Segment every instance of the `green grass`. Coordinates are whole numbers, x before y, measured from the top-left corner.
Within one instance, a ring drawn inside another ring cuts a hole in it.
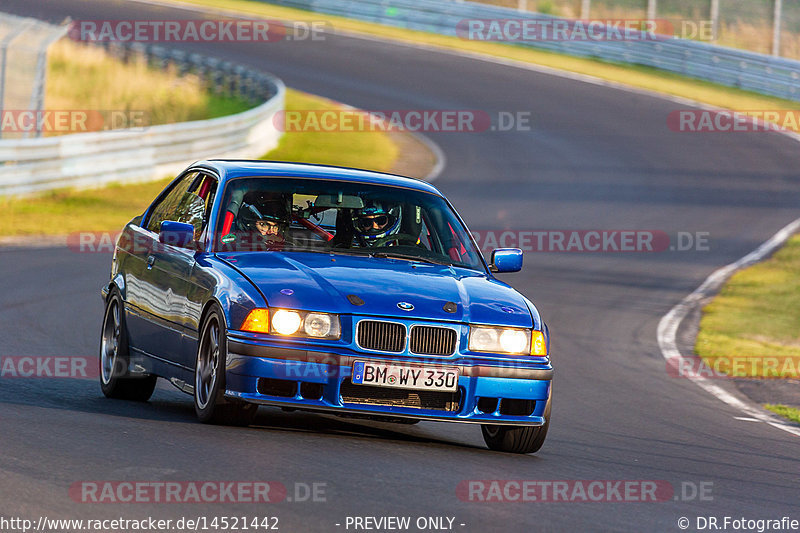
[[[105,231],[117,231],[129,220],[143,211],[170,180],[166,179],[142,184],[115,185],[89,190],[65,190],[53,191],[34,198],[0,198],[0,210],[4,213],[0,220],[0,236],[41,235],[69,234],[74,232]],[[381,132],[359,133],[343,133],[292,132],[284,134],[278,148],[264,155],[264,159],[298,161],[360,167],[383,171],[390,170],[398,154],[397,148],[387,134]],[[288,110],[328,109],[338,107],[334,102],[288,89],[286,104]]]
[[[799,107],[797,102],[763,95],[698,80],[647,67],[609,63],[600,60],[576,57],[523,47],[499,43],[470,41],[452,37],[353,20],[347,18],[283,7],[250,0],[168,0],[177,4],[189,4],[219,9],[274,19],[327,21],[338,30],[377,36],[383,39],[414,43],[502,58],[540,65],[561,70],[585,74],[613,82],[695,100],[721,107],[736,110],[793,110]]]
[[[729,364],[731,360],[758,360],[778,362],[778,372],[747,363],[733,375],[750,376],[760,376],[767,370],[767,377],[797,377],[800,369],[800,236],[794,236],[770,259],[734,274],[713,301],[704,308],[694,351],[710,365],[715,365],[724,372],[734,371]]]
[[[281,161],[296,161],[343,166],[354,166],[372,170],[389,171],[398,157],[398,148],[388,135],[382,132],[310,132],[291,132],[284,134],[277,149],[264,156],[264,158]],[[323,98],[291,90],[287,90],[286,111],[308,111],[340,108],[339,104]]]
[[[114,185],[85,191],[65,190],[51,191],[37,198],[0,199],[0,208],[6,215],[0,219],[0,235],[4,236],[62,234],[85,231],[115,231],[121,229],[127,221],[143,211],[170,180],[166,179],[142,184],[124,185]]]
[[[787,419],[796,423],[800,423],[800,409],[778,404],[765,404],[764,407],[769,410]]]
[[[253,106],[243,99],[213,94],[206,89],[197,76],[180,76],[172,70],[164,71],[148,67],[145,61],[141,59],[123,62],[110,56],[101,48],[81,45],[65,39],[52,46],[49,52],[45,107],[49,110],[84,110],[140,112],[144,115],[144,126],[207,119],[239,113]]]

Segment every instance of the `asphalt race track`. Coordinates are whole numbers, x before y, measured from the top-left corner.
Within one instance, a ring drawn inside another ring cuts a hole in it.
[[[346,516],[449,516],[456,531],[679,531],[678,518],[703,516],[761,518],[798,517],[799,439],[764,423],[737,419],[741,415],[688,381],[669,376],[655,337],[659,319],[716,268],[742,257],[798,215],[800,144],[773,133],[705,134],[675,133],[667,128],[666,115],[682,106],[658,98],[468,58],[340,35],[328,35],[324,42],[196,45],[195,49],[262,68],[281,77],[288,86],[368,109],[478,109],[489,113],[531,111],[531,131],[429,134],[447,155],[447,166],[436,183],[473,229],[661,230],[675,238],[677,232],[707,232],[710,249],[651,253],[527,253],[524,271],[504,277],[538,305],[551,329],[556,377],[553,421],[545,447],[536,455],[512,456],[486,450],[478,426],[428,423],[408,427],[261,408],[255,428],[242,429],[197,424],[191,399],[164,383],[148,405],[105,400],[96,381],[64,379],[3,379],[0,383],[0,516],[79,518],[215,516],[278,516],[281,531],[345,531]],[[108,276],[110,255],[77,253],[64,248],[22,249],[0,251],[0,356],[96,355],[103,309],[98,289]],[[283,482],[293,500],[296,484],[324,483],[324,501],[290,501],[272,504],[87,504],[74,502],[67,489],[84,480],[265,480]],[[673,486],[676,497],[660,502],[483,503],[460,500],[455,491],[462,480],[663,480]],[[2,0],[2,10],[59,22],[69,15],[74,19],[173,19],[197,16],[184,11],[109,0]],[[702,483],[712,491],[703,500],[691,492]]]

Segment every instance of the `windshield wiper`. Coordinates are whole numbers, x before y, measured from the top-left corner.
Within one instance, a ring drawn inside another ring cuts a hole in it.
[[[327,253],[367,257],[400,259],[437,265],[452,266],[451,262],[437,261],[433,259],[410,254],[405,254],[393,252],[377,251],[373,251],[365,249],[357,249],[333,248],[335,249],[328,250]]]
[[[373,252],[371,255],[378,258],[388,258],[401,259],[440,265],[451,266],[451,263],[447,262],[437,261],[432,259],[414,255],[390,252]]]

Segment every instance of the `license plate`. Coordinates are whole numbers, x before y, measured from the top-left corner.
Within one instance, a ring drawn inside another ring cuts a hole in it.
[[[353,366],[351,382],[358,385],[368,385],[395,388],[438,391],[457,391],[459,371],[457,367],[428,367],[397,365],[374,362],[356,361]]]

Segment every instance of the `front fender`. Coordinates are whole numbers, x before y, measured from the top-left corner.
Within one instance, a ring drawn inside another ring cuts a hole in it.
[[[237,329],[242,323],[251,310],[258,307],[267,307],[267,302],[259,290],[243,275],[236,269],[223,260],[213,256],[209,256],[198,261],[198,265],[214,277],[212,288],[207,299],[203,304],[203,316],[211,303],[217,303],[223,312],[228,328]]]

